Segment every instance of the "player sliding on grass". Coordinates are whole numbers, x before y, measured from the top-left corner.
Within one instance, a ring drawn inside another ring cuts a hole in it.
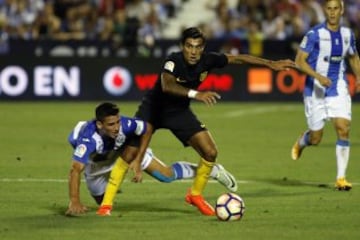
[[[172,53],[165,61],[163,65],[158,79],[153,88],[146,93],[135,116],[148,122],[148,129],[140,147],[140,152],[148,145],[153,134],[159,129],[169,129],[184,146],[191,146],[199,155],[200,159],[195,177],[192,185],[185,197],[186,202],[197,207],[202,214],[210,216],[215,215],[213,207],[205,201],[202,194],[216,161],[218,152],[215,142],[207,128],[198,119],[190,108],[190,100],[195,99],[211,106],[216,103],[220,96],[218,93],[210,91],[198,91],[196,90],[205,79],[208,73],[215,68],[222,68],[229,64],[245,64],[243,63],[262,65],[277,70],[283,70],[294,66],[294,62],[289,60],[272,61],[248,55],[234,55],[211,52],[204,52],[206,39],[202,32],[197,28],[188,28],[183,31],[181,39],[181,43],[182,51]],[[112,171],[114,181],[113,185],[108,185],[102,204],[97,213],[100,215],[109,215],[117,189],[123,178],[123,174],[128,167],[126,160],[120,158],[117,163],[119,168]],[[137,173],[136,179],[141,181],[140,158],[142,154],[138,154],[131,167],[135,169]]]
[[[119,115],[119,108],[115,105],[111,103],[102,103],[96,109],[96,119],[88,121],[82,121],[77,124],[69,136],[69,141],[74,149],[72,164],[69,177],[69,192],[70,202],[66,214],[71,215],[81,214],[87,211],[87,207],[81,203],[79,194],[81,174],[84,170],[85,176],[86,184],[91,195],[99,205],[102,202],[107,182],[108,182],[110,173],[114,165],[116,158],[121,155],[122,147],[128,144],[128,140],[135,136],[140,136],[146,131],[146,123],[140,120]],[[152,154],[151,149],[147,149],[141,164],[141,168],[150,175],[162,182],[170,183],[175,180],[191,178],[195,177],[196,165],[188,162],[177,162],[168,167]],[[237,184],[235,178],[220,165],[218,163],[213,169],[210,176],[225,186],[231,191],[237,191]]]

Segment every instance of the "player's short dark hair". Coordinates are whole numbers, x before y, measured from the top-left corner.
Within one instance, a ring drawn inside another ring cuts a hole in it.
[[[186,29],[182,32],[181,40],[181,44],[184,44],[186,40],[186,39],[191,38],[195,38],[193,39],[201,38],[202,40],[205,45],[206,39],[203,33],[199,28],[195,27],[191,27]]]
[[[96,107],[95,113],[95,117],[97,121],[101,121],[102,122],[105,118],[109,116],[113,116],[118,115],[120,111],[117,105],[114,104],[109,102],[105,102],[100,104]]]

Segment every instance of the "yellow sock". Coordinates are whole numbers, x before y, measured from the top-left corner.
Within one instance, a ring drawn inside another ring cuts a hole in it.
[[[116,161],[112,170],[110,174],[109,181],[106,187],[106,188],[103,200],[101,204],[102,205],[113,205],[113,201],[119,187],[123,181],[124,178],[129,166],[120,156]]]
[[[191,195],[201,195],[207,183],[212,169],[215,163],[216,162],[210,162],[205,160],[202,157],[198,165],[195,178],[193,182],[193,184],[191,188]]]

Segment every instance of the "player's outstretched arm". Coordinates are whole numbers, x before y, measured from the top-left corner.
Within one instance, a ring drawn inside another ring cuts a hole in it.
[[[201,92],[199,91],[195,91],[196,95],[195,93],[194,99],[204,102],[206,105],[211,106],[217,103],[217,100],[221,99],[221,97],[218,93],[210,91]],[[189,91],[193,91],[195,90],[191,90]]]
[[[68,208],[66,212],[64,213],[67,215],[76,215],[85,213],[88,209],[87,207],[80,202],[80,186],[81,174],[86,166],[84,164],[77,161],[73,160],[69,175],[69,196],[70,200]]]
[[[218,93],[210,91],[206,91],[202,92],[187,88],[177,83],[177,79],[172,75],[168,73],[162,73],[161,78],[162,84],[162,88],[164,92],[174,95],[186,97],[195,99],[203,102],[209,106],[216,104],[217,100],[220,99],[220,95]]]
[[[309,54],[306,52],[299,49],[297,52],[296,58],[295,60],[296,66],[299,70],[312,77],[316,79],[320,82],[320,84],[326,87],[330,86],[332,82],[331,81],[330,79],[318,73],[308,64],[306,60],[307,60]]]
[[[228,61],[229,64],[245,64],[243,63],[265,66],[277,71],[286,70],[287,70],[291,68],[295,68],[295,62],[289,59],[283,60],[279,60],[273,61],[275,60],[270,60],[245,54],[234,55],[226,54]]]
[[[355,91],[358,93],[360,93],[360,59],[358,54],[354,54],[356,55],[351,55],[349,58],[349,63],[352,69],[352,70],[356,77],[356,86]]]

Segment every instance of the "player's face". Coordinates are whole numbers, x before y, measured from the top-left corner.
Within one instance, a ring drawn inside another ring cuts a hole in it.
[[[332,1],[328,1],[325,5],[325,9],[324,10],[328,25],[330,26],[328,27],[336,27],[339,25],[343,10],[343,7],[341,3],[341,0],[330,0]]]
[[[104,135],[114,139],[116,138],[119,132],[119,126],[120,128],[119,120],[119,116],[115,115],[116,116],[111,116],[105,117],[105,118],[102,122],[98,121],[97,122],[97,126],[101,135]]]
[[[200,38],[195,38],[197,39],[191,38],[187,38],[184,43],[182,47],[183,54],[186,62],[190,65],[194,65],[199,62],[201,56],[204,50],[204,43],[202,39]]]

